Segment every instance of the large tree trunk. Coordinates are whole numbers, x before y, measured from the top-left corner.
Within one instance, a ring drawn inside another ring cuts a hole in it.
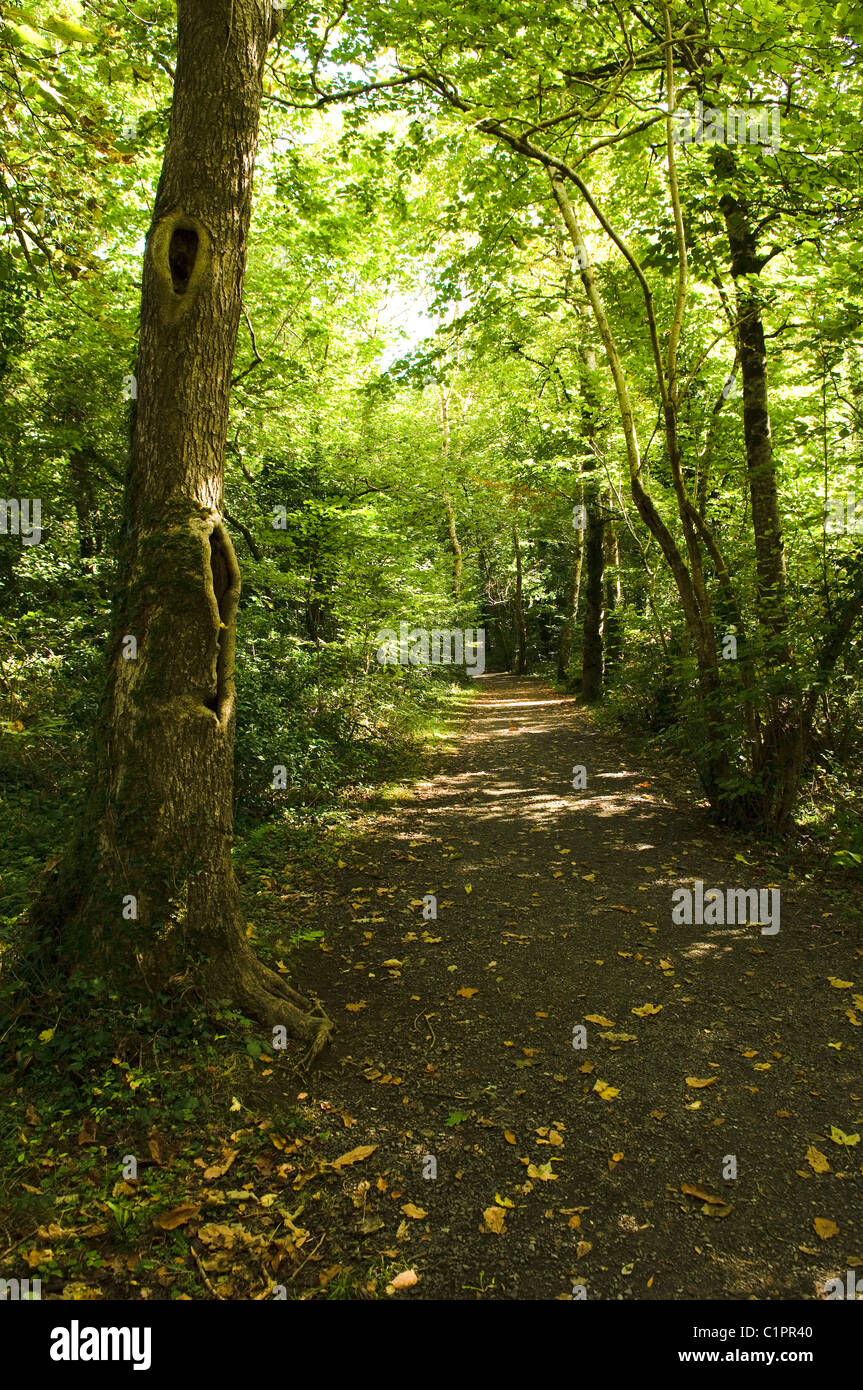
[[[35,911],[36,922],[52,928],[59,954],[72,968],[151,988],[178,981],[205,997],[226,999],[267,1026],[282,1025],[318,1049],[330,1034],[329,1020],[311,1015],[304,1000],[258,961],[248,946],[231,859],[234,719],[234,644],[241,575],[221,511],[231,373],[241,308],[264,60],[273,21],[269,0],[179,0],[177,67],[169,137],[144,259],[136,410],[126,491],[118,603],[108,657],[109,673],[99,721],[96,774],[85,824]]]

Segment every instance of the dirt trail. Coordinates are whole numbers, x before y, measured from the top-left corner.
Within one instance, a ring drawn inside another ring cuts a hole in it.
[[[344,1221],[333,1247],[359,1265],[399,1252],[422,1278],[410,1298],[563,1298],[583,1284],[589,1298],[813,1298],[824,1280],[863,1260],[863,1147],[834,1143],[831,1125],[850,1135],[863,1128],[863,1082],[853,994],[863,993],[860,922],[846,923],[757,860],[758,852],[708,824],[662,767],[649,766],[620,738],[598,733],[577,706],[537,681],[489,675],[469,709],[459,745],[408,802],[375,823],[334,885],[326,952],[307,950],[301,977],[325,999],[339,1029],[335,1043],[311,1077],[309,1094],[357,1120],[336,1137],[341,1148],[376,1143],[373,1157],[342,1172]],[[701,878],[707,888],[781,886],[781,929],[768,937],[756,926],[672,925],[671,891]],[[507,1204],[500,1234],[480,1229],[497,1196]],[[437,921],[423,921],[420,899],[437,895]],[[839,1233],[825,1239],[815,1232],[815,1217],[835,1222]],[[817,1175],[806,1157],[812,1145],[831,1167]],[[586,767],[587,789],[572,790],[575,764]],[[574,1026],[587,1028],[587,1048],[573,1048]],[[423,1178],[426,1154],[436,1159],[437,1178]],[[738,1178],[725,1181],[729,1154],[736,1160]],[[682,1192],[684,1182],[718,1200]],[[429,1215],[404,1215],[407,1202]]]

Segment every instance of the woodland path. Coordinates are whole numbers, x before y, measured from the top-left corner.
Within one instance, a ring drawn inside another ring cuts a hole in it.
[[[798,892],[766,851],[712,827],[668,771],[597,728],[577,705],[536,680],[486,675],[453,749],[408,801],[374,822],[323,892],[326,946],[303,951],[299,978],[325,1000],[339,1033],[306,1082],[305,1101],[333,1122],[337,1149],[376,1144],[371,1156],[329,1176],[339,1221],[328,1232],[323,1261],[385,1267],[397,1257],[420,1276],[407,1298],[571,1298],[573,1284],[585,1285],[588,1298],[814,1298],[824,1280],[863,1260],[863,1142],[851,1147],[831,1140],[831,1125],[851,1134],[863,1125],[863,1070],[853,994],[863,992],[860,921],[846,922],[809,888]],[[698,878],[711,888],[782,885],[781,930],[762,937],[757,926],[678,926],[671,923],[671,892]],[[500,1233],[482,1229],[497,1196],[507,1203]],[[419,902],[427,892],[438,895],[438,920],[424,922]],[[573,765],[587,766],[587,790],[571,789]],[[576,1024],[586,1024],[588,1047],[575,1051],[571,1037]],[[811,1145],[831,1166],[818,1175],[806,1158]],[[839,1233],[822,1240],[814,1218],[835,1222]],[[424,1154],[437,1159],[437,1178],[423,1179]],[[722,1179],[728,1154],[737,1158],[737,1181]],[[719,1201],[682,1192],[686,1182]]]

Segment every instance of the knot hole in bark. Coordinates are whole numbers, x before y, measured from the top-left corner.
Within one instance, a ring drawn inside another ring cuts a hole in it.
[[[172,233],[168,250],[168,259],[173,289],[176,294],[185,295],[198,253],[199,239],[197,231],[191,227],[177,226]]]

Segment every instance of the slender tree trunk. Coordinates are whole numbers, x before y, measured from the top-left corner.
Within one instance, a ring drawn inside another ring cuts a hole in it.
[[[248,946],[231,859],[235,701],[234,652],[240,573],[221,510],[231,375],[241,308],[264,60],[273,22],[269,0],[179,0],[177,67],[168,141],[144,258],[137,401],[126,490],[119,593],[97,740],[95,777],[85,824],[35,910],[36,921],[53,932],[59,956],[73,969],[107,976],[132,990],[179,987],[226,1000],[269,1026],[282,1025],[318,1049],[331,1031],[328,1019],[311,1015],[304,1000],[258,961]]]
[[[447,525],[450,547],[453,556],[452,579],[452,591],[453,597],[456,601],[460,600],[463,565],[463,554],[457,531],[456,516],[450,494],[444,490],[443,497],[447,521]]]
[[[742,384],[744,436],[756,558],[758,618],[771,641],[772,665],[790,660],[787,641],[786,572],[784,546],[779,511],[778,488],[772,442],[768,394],[766,349],[760,299],[748,286],[747,276],[761,269],[764,261],[755,254],[755,239],[744,202],[726,193],[719,202],[727,228],[732,273],[737,287],[738,332]]]
[[[586,519],[585,552],[586,576],[582,653],[581,698],[586,704],[601,700],[603,689],[603,589],[605,516],[596,454],[597,424],[599,405],[595,384],[596,361],[594,351],[589,344],[583,343],[580,348],[581,435],[586,447],[585,459],[582,466]]]
[[[605,531],[605,604],[604,627],[605,644],[604,665],[604,682],[608,684],[612,674],[620,662],[622,651],[621,607],[623,598],[620,576],[620,554],[618,536],[613,522],[608,522]]]
[[[746,199],[727,192],[719,199],[727,233],[732,276],[735,280],[738,323],[737,334],[742,383],[744,439],[756,561],[756,609],[761,632],[768,686],[763,718],[755,746],[753,770],[759,785],[761,817],[770,829],[781,830],[786,826],[796,800],[804,761],[804,729],[802,705],[795,687],[786,598],[786,564],[779,509],[778,482],[771,435],[765,338],[759,294],[750,288],[748,277],[761,271],[766,259],[759,256]],[[713,163],[717,173],[729,176],[737,170],[731,151],[716,151]]]
[[[598,488],[594,488],[588,495],[586,539],[585,543],[586,579],[582,663],[581,699],[585,702],[595,702],[601,699],[603,684],[603,583],[604,561],[604,517]]]
[[[516,521],[512,522],[512,536],[514,549],[516,570],[516,585],[513,604],[514,624],[516,643],[515,674],[523,675],[526,668],[526,632],[523,603],[523,586],[521,546]]]
[[[455,511],[448,488],[445,481],[443,496],[450,548],[453,556],[452,581],[452,592],[454,600],[458,602],[460,598],[463,566],[463,552],[458,536]],[[439,393],[443,442],[443,451],[446,474],[448,478],[451,450],[451,438],[449,416],[449,395],[444,386],[440,384]]]
[[[575,547],[569,568],[564,617],[558,649],[557,670],[558,680],[562,682],[567,679],[572,657],[572,646],[578,610],[583,563],[584,547],[581,531],[578,530]]]
[[[73,487],[74,503],[78,522],[79,552],[82,559],[91,559],[102,550],[102,528],[97,506],[88,451],[84,448],[74,448],[70,454],[70,473]]]

